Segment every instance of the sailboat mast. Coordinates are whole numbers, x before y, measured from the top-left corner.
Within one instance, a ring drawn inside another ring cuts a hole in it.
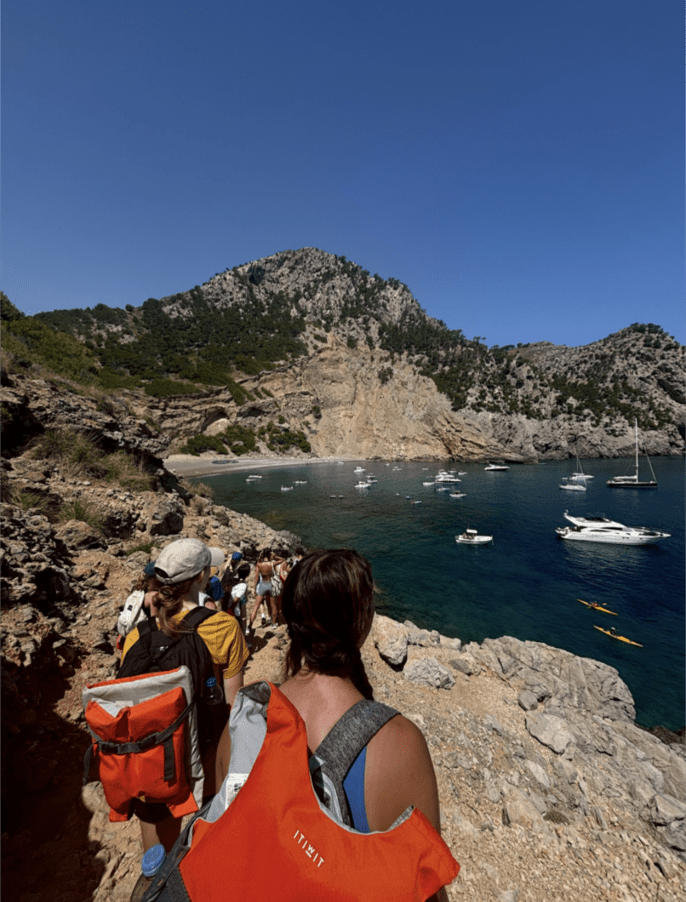
[[[635,461],[636,477],[638,480],[639,466],[639,453],[638,436],[637,417],[635,420]]]

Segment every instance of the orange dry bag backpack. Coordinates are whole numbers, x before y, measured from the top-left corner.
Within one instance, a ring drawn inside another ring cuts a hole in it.
[[[254,902],[375,902],[422,902],[454,879],[460,869],[443,840],[420,811],[410,808],[385,832],[361,833],[343,822],[347,819],[338,801],[338,792],[325,760],[308,752],[305,725],[295,708],[276,687],[266,682],[258,682],[239,690],[230,718],[231,752],[229,772],[219,792],[182,834],[144,897],[144,902],[225,902],[229,898],[247,898]],[[374,709],[385,709],[368,738],[397,711],[372,702],[357,703],[365,708],[364,720],[375,721]],[[352,762],[362,748],[350,749]],[[257,848],[269,850],[266,856],[256,854]]]
[[[116,679],[87,685],[83,692],[84,715],[92,740],[84,761],[84,785],[89,779],[92,759],[97,762],[98,773],[110,810],[110,821],[128,820],[131,815],[133,800],[140,798],[150,802],[167,804],[172,814],[177,817],[198,811],[202,803],[204,778],[201,757],[205,747],[216,743],[227,719],[225,704],[209,707],[204,692],[207,677],[213,675],[212,659],[206,645],[197,633],[197,626],[215,612],[204,608],[196,608],[184,618],[185,631],[174,640],[158,629],[155,619],[139,624],[139,638],[127,653]],[[218,723],[213,722],[215,708],[221,708]]]

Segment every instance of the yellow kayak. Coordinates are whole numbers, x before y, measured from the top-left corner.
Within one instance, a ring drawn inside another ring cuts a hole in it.
[[[586,601],[581,599],[576,599],[581,603],[592,609],[600,611],[606,613],[611,614],[616,616],[618,614],[615,612],[613,612],[606,608],[602,607],[596,603],[590,603]]]
[[[613,634],[612,632],[608,630],[598,626],[594,626],[594,628],[602,632],[610,637],[634,646],[643,647],[643,645],[639,643],[633,641],[623,636]]]

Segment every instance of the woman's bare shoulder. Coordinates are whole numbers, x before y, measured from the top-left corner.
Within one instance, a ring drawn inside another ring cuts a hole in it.
[[[371,740],[368,747],[365,780],[365,795],[369,822],[372,829],[386,830],[408,806],[413,805],[423,812],[437,830],[440,825],[436,779],[427,743],[420,729],[406,717],[399,715],[390,720]]]
[[[376,750],[386,758],[387,754],[392,760],[384,762],[388,766],[404,766],[413,758],[417,756],[423,759],[430,758],[426,741],[422,731],[410,720],[400,713],[386,723],[370,742],[370,750],[373,743]]]

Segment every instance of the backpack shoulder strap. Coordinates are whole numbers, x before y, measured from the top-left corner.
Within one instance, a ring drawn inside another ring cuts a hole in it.
[[[153,617],[149,617],[148,619],[137,624],[139,635],[139,641],[145,636],[159,629],[156,619]]]
[[[326,772],[333,782],[342,812],[348,812],[349,808],[343,787],[343,782],[354,761],[371,739],[385,724],[399,713],[396,709],[375,701],[363,699],[351,707],[334,725],[316,749],[314,754],[325,762]]]
[[[197,606],[190,611],[184,618],[184,622],[190,626],[193,630],[197,630],[198,626],[208,618],[215,615],[217,611],[203,607]]]

